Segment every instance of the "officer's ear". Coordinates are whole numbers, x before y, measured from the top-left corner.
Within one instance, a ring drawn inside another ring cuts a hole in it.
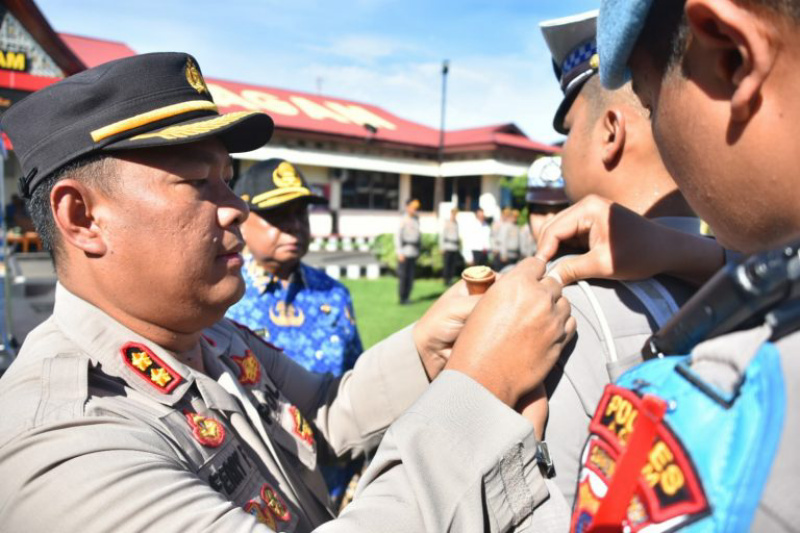
[[[93,211],[96,205],[97,192],[93,191],[82,182],[71,178],[64,178],[55,184],[50,195],[51,209],[64,245],[76,248],[91,256],[103,256],[107,250],[107,246],[96,220]]]
[[[685,57],[693,77],[702,89],[711,94],[720,93],[730,99],[731,117],[733,121],[742,122],[748,121],[757,108],[763,86],[776,61],[780,41],[775,37],[776,25],[769,23],[767,18],[743,7],[737,2],[730,0],[687,0],[685,11],[687,21],[692,33],[692,40]]]
[[[622,157],[625,146],[626,138],[626,120],[625,115],[621,110],[614,108],[610,108],[605,111],[603,119],[603,139],[602,160],[607,170],[610,170],[617,166]]]

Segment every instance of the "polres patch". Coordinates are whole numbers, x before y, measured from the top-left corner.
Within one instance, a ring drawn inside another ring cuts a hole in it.
[[[139,376],[162,393],[169,393],[173,390],[180,384],[182,380],[181,376],[158,357],[148,348],[144,345],[140,343],[131,342],[124,345],[121,349],[121,353],[126,366],[131,369]]]
[[[225,436],[225,429],[222,423],[213,418],[207,417],[188,411],[183,412],[192,430],[193,437],[199,442],[205,446],[214,448],[218,447],[224,442]]]
[[[261,368],[257,358],[251,350],[246,350],[245,355],[243,356],[231,356],[232,360],[235,362],[239,369],[238,381],[243,385],[252,385],[260,383],[261,373]]]
[[[286,522],[291,520],[291,513],[288,506],[280,494],[269,483],[264,483],[260,494],[266,508],[279,520]]]
[[[293,431],[295,435],[308,444],[313,446],[314,442],[314,435],[311,426],[296,406],[293,405],[289,407],[289,411],[292,417],[293,425]]]
[[[629,502],[615,502],[627,506],[619,529],[634,532],[642,531],[652,526],[658,531],[678,529],[710,513],[710,506],[691,458],[665,420],[661,419],[656,425],[653,441],[648,450],[637,478],[633,481],[636,485]],[[590,424],[590,434],[582,454],[576,499],[573,510],[571,530],[577,532],[591,531],[590,526],[605,497],[615,498],[615,494],[606,494],[636,427],[637,417],[648,416],[642,409],[643,398],[633,391],[614,385],[608,385]]]

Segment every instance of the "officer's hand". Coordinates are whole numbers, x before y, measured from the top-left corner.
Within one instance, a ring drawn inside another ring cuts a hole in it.
[[[537,238],[538,247],[536,257],[547,262],[555,256],[560,246],[580,250],[587,250],[584,254],[560,260],[550,273],[565,285],[582,279],[599,278],[626,280],[645,279],[658,274],[667,273],[694,283],[703,283],[721,267],[724,261],[723,249],[712,239],[687,234],[655,223],[618,204],[596,196],[589,196],[560,213],[545,223]]]
[[[542,440],[549,410],[548,401],[544,385],[540,385],[531,392],[521,399],[516,408],[533,426],[537,440]]]
[[[446,368],[463,372],[478,382],[509,406],[516,407],[521,398],[539,386],[558,358],[564,346],[574,334],[576,325],[574,318],[570,317],[570,304],[562,297],[560,284],[549,276],[542,279],[546,265],[533,257],[523,261],[490,288],[479,301],[458,338]]]
[[[405,257],[403,254],[399,254],[398,253],[397,258],[398,263],[401,263],[405,261]]]
[[[429,379],[433,380],[445,366],[451,354],[453,346],[468,317],[481,297],[480,295],[469,296],[465,281],[461,280],[448,289],[426,312],[414,327],[413,336],[419,354]]]

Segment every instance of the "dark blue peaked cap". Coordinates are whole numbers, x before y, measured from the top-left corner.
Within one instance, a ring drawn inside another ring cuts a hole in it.
[[[10,108],[3,116],[0,124],[11,140],[24,174],[20,181],[20,191],[26,198],[49,175],[76,159],[93,153],[189,143],[210,137],[219,137],[230,153],[254,150],[269,141],[273,130],[273,121],[267,114],[249,111],[237,112],[220,115],[194,58],[185,53],[152,53],[116,60],[76,74],[30,95]]]

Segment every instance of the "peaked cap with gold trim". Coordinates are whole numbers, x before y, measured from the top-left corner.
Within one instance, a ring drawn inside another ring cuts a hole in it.
[[[305,178],[300,170],[289,162],[282,159],[274,158],[254,164],[234,183],[234,192],[247,202],[252,211],[261,211],[271,209],[293,200],[302,199],[309,203],[316,204],[327,204],[327,199],[312,193]]]
[[[20,192],[26,197],[48,176],[67,164],[83,156],[100,152],[189,143],[210,137],[219,137],[230,153],[253,150],[265,144],[272,136],[273,122],[268,115],[256,112],[237,112],[220,115],[194,58],[185,53],[151,53],[112,61],[74,75],[34,93],[10,108],[2,117],[2,128],[10,138],[25,175],[20,179]]]
[[[588,12],[543,22],[539,25],[552,57],[554,71],[565,97],[554,115],[553,128],[560,133],[567,134],[563,124],[565,117],[584,84],[594,75],[598,73],[599,61],[596,40],[597,18],[598,10]]]

